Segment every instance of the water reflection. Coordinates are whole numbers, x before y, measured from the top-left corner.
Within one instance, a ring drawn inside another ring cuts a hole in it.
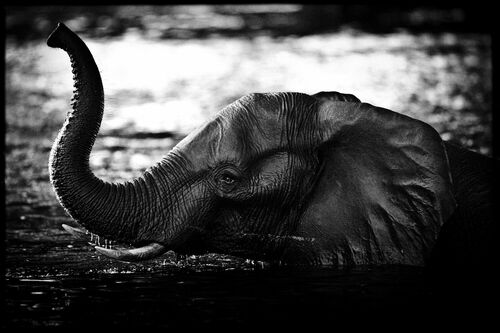
[[[129,34],[113,39],[85,39],[100,67],[106,94],[106,111],[100,134],[169,133],[187,134],[229,103],[250,92],[295,91],[313,94],[320,91],[331,90],[353,93],[363,101],[400,112],[430,123],[446,138],[486,154],[491,153],[491,43],[489,35],[441,34],[412,34],[403,32],[381,35],[349,31],[336,33],[297,37],[272,38],[266,35],[253,38],[221,38],[157,41],[140,39]],[[37,127],[47,123],[56,130],[56,124],[62,123],[71,93],[72,77],[67,58],[63,51],[49,49],[42,41],[25,45],[7,44],[6,54],[7,74],[7,122],[15,126],[25,126],[32,120]]]

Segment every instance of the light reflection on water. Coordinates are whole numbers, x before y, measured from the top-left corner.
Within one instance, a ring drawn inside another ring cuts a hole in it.
[[[488,35],[444,33],[438,34],[414,34],[403,32],[380,35],[349,31],[328,34],[274,38],[268,36],[177,40],[147,40],[128,33],[119,38],[105,39],[85,38],[101,71],[106,95],[106,110],[100,134],[112,131],[133,132],[173,131],[185,135],[201,124],[227,104],[246,94],[255,92],[294,91],[312,94],[321,91],[336,91],[352,93],[365,102],[406,114],[429,123],[447,138],[457,137],[457,130],[471,131],[488,143],[491,127],[487,113],[491,111],[491,101],[488,93],[491,89],[491,41]],[[43,101],[42,110],[53,113],[55,108],[59,117],[63,116],[71,91],[72,77],[67,56],[63,51],[49,48],[42,42],[18,46],[7,44],[6,51],[7,69],[16,75],[9,75],[7,81],[10,88],[31,91],[44,90],[47,95],[55,97]],[[29,75],[25,74],[19,59],[24,59],[30,64]],[[482,144],[480,148],[485,153],[490,152],[490,147]],[[463,139],[465,145],[474,147],[474,143]]]

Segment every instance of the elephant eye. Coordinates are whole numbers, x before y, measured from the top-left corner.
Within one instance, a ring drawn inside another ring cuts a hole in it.
[[[225,191],[229,191],[233,189],[240,179],[237,173],[231,169],[227,169],[225,170],[224,170],[218,175],[217,180],[221,189]]]
[[[227,163],[223,165],[214,170],[213,180],[216,186],[222,193],[229,194],[235,189],[242,179],[242,175],[238,168]]]
[[[225,184],[230,185],[234,184],[236,181],[236,180],[233,176],[228,174],[225,174],[220,177],[220,181]]]

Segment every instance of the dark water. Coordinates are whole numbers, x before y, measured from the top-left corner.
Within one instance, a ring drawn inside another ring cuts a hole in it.
[[[6,252],[6,271],[4,291],[5,315],[1,325],[5,328],[38,327],[60,327],[73,329],[120,328],[224,327],[235,329],[254,327],[286,327],[328,325],[335,327],[340,324],[383,327],[403,324],[407,327],[417,324],[430,325],[433,321],[457,323],[457,319],[482,323],[495,319],[488,302],[497,300],[492,288],[484,286],[481,273],[477,272],[475,279],[459,279],[465,273],[476,275],[474,269],[466,267],[438,283],[423,268],[403,266],[375,267],[360,267],[353,269],[337,269],[329,267],[286,267],[215,254],[196,256],[179,256],[171,251],[157,259],[139,263],[126,263],[110,259],[98,254],[92,247],[81,241],[76,241],[60,227],[61,222],[73,224],[69,218],[47,216],[61,213],[50,204],[34,211],[44,215],[22,214],[34,210],[33,205],[24,205],[20,202],[8,208]]]
[[[466,313],[465,319],[471,319],[471,311],[485,306],[483,291],[476,293],[476,284],[456,284],[446,290],[432,282],[423,268],[402,266],[337,269],[326,267],[285,267],[214,254],[182,257],[170,252],[158,259],[140,263],[128,263],[112,260],[97,254],[91,246],[73,240],[53,222],[35,223],[32,216],[8,229],[7,266],[4,294],[6,308],[2,326],[6,328],[35,327],[61,327],[73,329],[119,328],[226,327],[233,329],[276,326],[285,327],[347,324],[384,326],[399,323],[430,323],[437,320],[443,322],[450,320],[459,313]],[[470,298],[470,290],[475,293],[476,298]],[[486,315],[480,310],[481,321]]]
[[[400,267],[371,270],[338,271],[330,269],[303,269],[237,270],[220,272],[208,271],[203,272],[184,271],[155,273],[99,274],[92,276],[78,276],[35,278],[7,278],[7,327],[58,326],[71,328],[118,327],[153,327],[166,328],[176,326],[196,327],[210,325],[227,324],[234,327],[263,324],[303,324],[310,321],[334,324],[347,318],[370,318],[390,315],[398,318],[419,317],[428,319],[435,316],[434,294],[425,288],[421,272],[417,269]]]
[[[330,322],[343,321],[354,316],[373,317],[390,313],[402,318],[416,313],[427,318],[432,315],[437,297],[435,291],[428,284],[422,268],[408,267],[390,267],[346,269],[274,266],[270,264],[214,254],[183,257],[170,252],[157,259],[141,263],[128,263],[112,260],[100,255],[88,244],[72,239],[70,235],[60,228],[62,218],[52,219],[20,214],[22,205],[17,210],[10,208],[8,213],[18,217],[7,223],[7,244],[5,293],[6,315],[3,325],[9,327],[57,326],[72,328],[119,327],[201,327],[227,324],[236,327],[264,324],[294,325],[312,321]],[[45,215],[49,215],[52,208],[38,209]]]

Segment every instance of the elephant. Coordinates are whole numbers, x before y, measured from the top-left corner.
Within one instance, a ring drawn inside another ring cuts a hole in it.
[[[393,111],[362,102],[353,95],[326,91],[311,95],[295,92],[251,93],[226,106],[203,125],[185,137],[156,164],[147,169],[140,177],[120,183],[110,183],[97,178],[90,169],[89,158],[102,121],[104,106],[104,91],[98,68],[86,44],[64,24],[59,23],[47,40],[48,46],[62,49],[69,55],[74,76],[74,93],[69,111],[50,152],[49,163],[50,180],[59,201],[66,211],[83,229],[62,225],[66,230],[80,238],[91,237],[97,251],[111,258],[131,262],[156,258],[170,250],[182,254],[218,253],[251,259],[297,265],[357,266],[362,265],[401,265],[424,266],[431,262],[446,260],[453,262],[475,258],[474,246],[487,247],[494,241],[489,228],[493,225],[491,194],[491,180],[496,160],[443,141],[437,131],[427,123]]]

